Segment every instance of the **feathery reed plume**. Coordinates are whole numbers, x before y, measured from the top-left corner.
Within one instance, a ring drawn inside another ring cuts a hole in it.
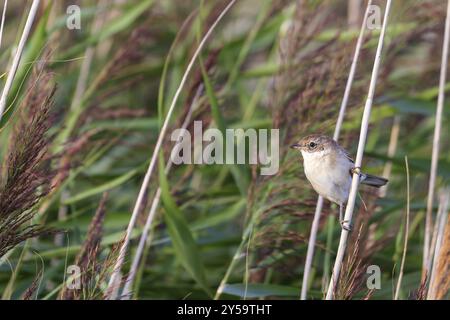
[[[349,46],[338,41],[338,35],[324,42],[316,42],[318,35],[330,26],[329,22],[336,18],[332,9],[326,7],[323,3],[317,6],[308,1],[298,1],[293,15],[292,22],[285,36],[280,39],[279,49],[280,65],[287,67],[280,68],[273,80],[272,92],[270,104],[273,118],[273,127],[284,130],[280,144],[280,169],[277,175],[262,178],[254,174],[248,195],[247,215],[249,223],[244,232],[241,244],[246,242],[252,228],[258,228],[253,233],[255,238],[253,242],[256,248],[251,251],[256,260],[254,264],[261,268],[254,268],[258,274],[258,279],[263,277],[267,283],[276,265],[264,263],[279,255],[283,255],[283,244],[278,239],[288,240],[297,244],[306,242],[304,235],[295,235],[286,229],[290,226],[295,226],[295,220],[286,224],[286,213],[298,221],[309,217],[316,201],[311,192],[304,192],[300,202],[298,193],[300,180],[294,174],[296,164],[285,146],[309,129],[325,130],[329,123],[326,119],[330,119],[336,115],[337,111],[335,107],[340,101],[339,97],[344,84],[348,77],[348,58]],[[221,292],[244,247],[242,244],[237,250],[217,291],[216,298],[220,297]],[[271,232],[275,225],[282,226],[283,234]],[[294,257],[292,263],[299,263],[300,256]],[[304,205],[305,212],[299,212],[300,204]],[[256,273],[251,273],[249,279],[255,279]],[[266,235],[262,240],[258,239],[261,235]],[[329,210],[323,210],[326,215]],[[314,112],[321,109],[320,113]],[[273,238],[269,237],[278,234]]]
[[[62,300],[77,300],[83,297],[93,297],[95,293],[92,289],[95,285],[96,281],[96,277],[99,272],[99,264],[97,260],[100,252],[100,246],[103,233],[103,226],[106,210],[105,206],[108,195],[105,191],[101,199],[95,214],[90,224],[85,241],[82,248],[75,259],[75,264],[79,267],[81,272],[80,279],[81,288],[79,290],[75,289],[68,290],[65,286],[63,289],[60,296]]]
[[[344,220],[351,222],[359,183],[359,172],[362,161],[369,123],[372,105],[381,58],[381,54],[383,46],[384,38],[388,21],[390,9],[392,1],[388,0],[386,5],[384,19],[378,43],[369,90],[365,106],[362,120],[361,129],[357,152],[355,163],[356,170],[353,174],[351,187],[346,207]],[[339,246],[331,278],[326,297],[327,301],[333,299],[334,292],[340,273],[341,266],[347,245],[349,231],[342,229]]]
[[[76,260],[76,264],[87,271],[88,271],[88,266],[92,264],[97,254],[98,249],[100,245],[101,240],[103,231],[103,224],[106,211],[105,205],[108,196],[107,193],[103,194],[96,212],[90,224],[86,239],[84,244],[78,255]],[[86,286],[88,281],[82,281],[82,285]]]
[[[2,93],[0,97],[0,121],[6,106],[7,98],[15,77],[23,52],[24,48],[36,14],[39,6],[40,0],[33,0],[21,37],[8,74]]]
[[[76,96],[71,106],[71,112],[64,127],[60,132],[57,139],[59,151],[65,145],[70,138],[73,138],[75,130],[87,121],[90,117],[87,111],[94,107],[96,102],[104,100],[107,97],[118,93],[122,94],[125,87],[130,86],[140,79],[136,76],[133,81],[121,81],[118,87],[105,89],[101,94],[97,94],[100,88],[108,83],[110,79],[117,77],[119,73],[132,64],[139,63],[145,55],[143,47],[148,41],[150,34],[147,22],[133,30],[130,36],[112,58],[95,78],[85,91],[81,98]],[[94,103],[88,103],[95,95]]]
[[[285,254],[283,246],[289,242],[299,245],[305,243],[303,235],[294,234],[287,228],[298,230],[296,222],[309,218],[316,202],[316,198],[308,189],[299,197],[300,181],[296,175],[297,163],[293,161],[292,154],[286,146],[310,129],[317,130],[326,130],[330,123],[329,119],[333,118],[337,113],[336,104],[340,103],[340,96],[343,90],[343,85],[348,77],[348,67],[350,63],[348,58],[349,46],[339,41],[338,34],[330,40],[317,41],[317,37],[330,26],[330,22],[336,17],[334,11],[323,4],[316,5],[309,1],[297,1],[289,29],[279,41],[279,56],[281,68],[272,80],[270,103],[273,120],[272,127],[283,131],[280,147],[280,169],[277,175],[262,177],[254,174],[247,197],[247,225],[244,231],[241,244],[236,251],[226,273],[217,290],[215,299],[219,298],[230,275],[242,256],[249,235],[253,234],[251,256],[245,259],[255,259],[249,278],[251,280],[264,278],[264,282],[269,282],[275,268],[283,269],[282,273],[287,274],[286,269],[293,270],[293,264],[298,265],[301,255],[290,254],[290,267],[283,268],[278,257]],[[274,226],[281,226],[282,232],[273,232]],[[300,205],[304,206],[304,212],[299,211]],[[278,263],[266,263],[271,260]],[[355,101],[348,105],[355,106]],[[286,217],[291,219],[287,224]],[[325,215],[330,210],[324,210]]]
[[[143,201],[146,190],[150,181],[163,140],[168,127],[169,122],[179,96],[186,82],[194,63],[214,29],[237,0],[231,0],[211,26],[203,37],[192,57],[188,65],[180,83],[176,91],[171,104],[169,108],[156,143],[149,166],[144,178],[129,222],[121,249],[109,282],[107,296],[108,300],[117,298],[112,293],[113,286],[117,283],[117,277],[118,277],[124,261],[127,248],[130,239],[131,233],[133,229]]]
[[[292,139],[292,135],[297,135],[304,128],[306,123],[310,124],[318,115],[314,113],[315,109],[320,106],[327,115],[336,111],[334,107],[338,99],[337,93],[341,91],[341,85],[346,78],[348,59],[348,47],[339,43],[337,35],[324,43],[318,44],[314,43],[314,39],[321,31],[327,27],[333,13],[322,4],[312,9],[306,1],[298,1],[292,24],[285,39],[280,40],[280,47],[279,52],[282,65],[290,66],[286,70],[282,69],[274,79],[273,92],[271,104],[274,118],[273,127],[280,128],[281,123],[284,127],[290,128],[286,134],[286,140]],[[309,45],[315,49],[301,50]],[[321,100],[316,94],[321,91]],[[330,76],[330,72],[335,72],[334,76]]]
[[[34,78],[37,83],[33,82],[30,91],[20,106],[22,114],[15,128],[11,138],[10,150],[6,160],[6,167],[0,178],[0,257],[18,244],[27,239],[51,232],[42,226],[30,224],[36,213],[34,207],[42,197],[46,196],[51,191],[51,182],[56,172],[50,168],[52,156],[49,152],[49,147],[53,138],[48,136],[48,132],[53,122],[53,115],[51,111],[53,104],[53,96],[55,92],[55,86],[51,84],[51,74],[45,73]]]
[[[36,276],[29,287],[26,290],[23,294],[21,298],[23,300],[30,300],[34,297],[32,296],[35,295],[41,281],[42,280],[43,270],[41,269]]]
[[[406,215],[405,230],[404,245],[401,264],[400,269],[399,275],[395,292],[394,299],[394,300],[398,300],[400,290],[402,281],[404,268],[406,257],[406,253],[408,245],[409,232],[409,228],[410,206],[410,181],[409,170],[408,159],[406,155],[405,158],[405,162],[407,178],[407,202]]]
[[[443,110],[444,105],[446,77],[447,68],[450,37],[450,0],[447,3],[447,9],[445,26],[443,46],[441,62],[441,66],[439,84],[439,90],[436,113],[431,162],[430,175],[428,189],[427,204],[425,224],[424,244],[423,253],[422,279],[425,275],[430,273],[432,258],[430,252],[431,248],[432,220],[433,203],[434,197],[434,192],[436,181],[438,162]]]
[[[80,135],[75,139],[66,145],[60,157],[57,172],[54,177],[52,181],[52,189],[57,190],[68,176],[72,168],[77,166],[76,160],[77,158],[83,150],[87,149],[87,145],[89,144],[91,138],[98,130],[93,130]],[[41,206],[40,212],[44,212],[49,204]]]
[[[353,250],[350,255],[348,255],[347,260],[343,265],[343,275],[340,280],[336,292],[336,298],[343,300],[349,300],[364,287],[365,274],[367,268],[367,264],[364,260],[360,255],[361,239],[362,235],[363,225],[361,225],[355,242],[353,246]]]
[[[414,300],[425,300],[426,298],[426,292],[428,277],[426,274],[425,277],[421,282],[419,288],[416,290],[415,291],[412,296]]]
[[[338,117],[333,137],[334,140],[338,141],[342,124],[347,106],[359,56],[364,38],[364,32],[366,28],[367,19],[372,1],[369,0],[364,16],[359,35],[356,44],[355,50],[344,93],[340,108]],[[319,224],[324,200],[322,196],[319,196],[317,202],[308,243],[307,255],[304,269],[300,300],[306,300],[308,287],[309,277],[313,259],[317,233],[319,228]],[[356,4],[352,3],[348,5],[352,7]],[[353,12],[353,16],[357,14],[357,12]]]
[[[110,109],[91,108],[93,115],[89,115],[90,119],[97,120],[111,120],[129,118],[140,118],[146,116],[147,112],[146,110],[138,109],[134,109],[127,107],[122,107],[118,106]]]
[[[143,25],[133,30],[130,36],[127,40],[125,44],[120,48],[111,61],[103,71],[101,75],[97,80],[99,83],[103,83],[107,81],[112,77],[118,75],[118,73],[128,66],[135,64],[143,59],[145,55],[144,46],[149,40],[151,36],[151,32],[149,31],[148,22],[144,22]]]

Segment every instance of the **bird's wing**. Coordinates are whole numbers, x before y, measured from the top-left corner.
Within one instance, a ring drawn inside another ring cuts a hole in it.
[[[347,158],[350,162],[354,164],[354,161],[348,152],[344,150],[344,153]]]
[[[338,145],[343,154],[351,163],[354,163],[354,161],[348,152],[342,147]]]
[[[341,151],[342,151],[342,153],[347,159],[348,160],[352,163],[353,166],[355,162],[354,161],[348,152],[343,148],[339,146]],[[352,169],[349,170],[349,175],[352,176],[353,176]]]

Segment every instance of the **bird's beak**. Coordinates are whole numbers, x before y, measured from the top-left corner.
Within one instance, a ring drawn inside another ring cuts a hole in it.
[[[290,148],[294,149],[298,149],[301,148],[301,145],[296,143],[296,144],[291,145]]]

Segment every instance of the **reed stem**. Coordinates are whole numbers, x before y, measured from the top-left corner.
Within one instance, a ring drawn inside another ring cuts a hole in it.
[[[110,278],[107,291],[107,299],[116,299],[115,295],[112,295],[113,290],[122,267],[127,249],[131,236],[139,211],[142,202],[155,167],[156,161],[174,109],[179,96],[187,80],[189,74],[193,66],[195,61],[212,33],[218,24],[234,4],[237,0],[231,0],[208,30],[193,55],[188,65],[180,83],[176,91],[166,116],[155,146],[152,155],[151,160],[143,181],[133,210],[120,251]]]
[[[148,237],[151,228],[153,224],[154,219],[156,215],[156,211],[159,205],[161,194],[161,188],[158,188],[154,196],[151,207],[149,211],[145,225],[134,257],[132,263],[126,282],[122,291],[121,300],[128,300],[131,295],[131,288],[133,284],[145,247],[149,245]],[[201,92],[201,85],[197,91],[197,92],[195,97],[192,102],[188,112],[182,126],[182,129],[186,129],[190,123],[192,116],[194,110]],[[166,165],[165,172],[166,176],[169,173],[173,163],[170,158]],[[180,131],[180,135],[177,139],[182,135]]]
[[[405,262],[406,258],[406,254],[408,245],[409,232],[410,212],[410,181],[409,170],[408,159],[406,155],[405,158],[405,162],[407,178],[407,204],[406,215],[405,230],[404,245],[400,270],[398,279],[395,293],[394,300],[398,300],[403,276]]]
[[[3,7],[1,23],[0,28],[0,48],[1,46],[3,36],[4,24],[5,20],[6,12],[8,1],[6,0],[4,2],[4,7]]]
[[[8,95],[11,88],[23,53],[25,45],[29,35],[35,17],[39,6],[40,0],[33,0],[20,40],[15,54],[13,59],[12,64],[7,76],[6,82],[0,97],[0,120],[2,119],[3,113],[5,109]]]
[[[368,12],[373,0],[369,0],[364,16],[357,42],[351,66],[340,108],[339,113],[334,132],[333,139],[337,141],[339,137],[346,110],[355,73],[364,37],[364,32],[366,27]],[[323,197],[319,195],[317,202],[310,234],[307,251],[307,255],[304,269],[301,293],[300,300],[306,300],[310,273],[313,259],[316,240],[323,204]]]
[[[448,217],[448,211],[449,199],[450,195],[448,189],[444,189],[440,198],[440,204],[436,221],[436,240],[433,245],[430,251],[430,256],[432,256],[432,264],[430,268],[430,287],[427,296],[427,300],[432,300],[436,299],[436,294],[437,288],[439,284],[436,280],[437,267],[439,260],[441,256],[441,251],[444,234],[445,229]]]
[[[423,253],[422,279],[429,276],[431,261],[430,249],[431,243],[431,237],[433,225],[433,221],[432,217],[434,192],[436,181],[439,153],[442,117],[445,95],[445,88],[449,46],[450,30],[450,0],[447,3],[447,10],[444,35],[443,48],[441,63],[438,99],[437,104],[434,135],[432,151],[431,164],[429,183],[425,224],[425,229]]]
[[[382,29],[380,33],[374,64],[372,72],[368,94],[364,109],[356,158],[355,163],[356,170],[353,174],[351,187],[346,207],[344,220],[351,222],[357,194],[359,182],[359,172],[362,162],[369,124],[372,105],[375,92],[376,84],[381,58],[382,49],[392,1],[388,0],[386,6]],[[348,230],[342,229],[338,250],[326,297],[327,300],[332,300],[339,276],[348,240],[349,232]]]

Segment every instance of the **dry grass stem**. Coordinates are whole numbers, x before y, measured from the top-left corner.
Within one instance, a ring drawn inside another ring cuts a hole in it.
[[[161,146],[163,141],[173,112],[179,96],[186,82],[190,72],[198,56],[212,33],[218,24],[234,4],[237,0],[231,0],[211,26],[203,37],[192,57],[184,73],[181,81],[176,91],[171,104],[168,110],[159,134],[152,156],[149,166],[143,181],[132,213],[121,249],[109,283],[109,290],[117,283],[117,278],[122,267],[130,237],[133,229],[145,194],[152,175]],[[116,295],[111,294],[108,298],[111,299],[116,299]]]
[[[342,101],[341,103],[333,137],[334,140],[338,141],[348,102],[350,94],[361,49],[364,37],[364,33],[366,26],[369,10],[372,0],[369,0],[364,16],[359,35],[357,40],[353,58]],[[307,296],[309,277],[313,259],[316,240],[324,200],[322,196],[319,196],[317,202],[309,238],[308,245],[307,254],[304,269],[300,300],[306,300]]]
[[[388,21],[390,9],[392,1],[388,0],[386,5],[382,29],[381,30],[376,53],[369,89],[369,91],[364,109],[356,158],[355,161],[355,168],[359,168],[361,167],[369,124],[372,105],[375,92],[376,84],[381,58],[382,49]],[[343,229],[342,231],[337,254],[326,297],[327,300],[332,300],[337,282],[339,278],[342,263],[347,245],[347,243],[349,232]],[[351,222],[359,183],[359,175],[356,171],[353,175],[351,188],[345,212],[345,220]]]
[[[4,4],[2,14],[0,29],[0,49],[1,47],[1,46],[3,35],[4,24],[5,20],[7,5],[8,1],[6,0],[4,2]]]
[[[400,130],[400,117],[395,115],[394,119],[388,146],[387,157],[391,158],[395,155],[397,148]],[[382,176],[388,179],[390,178],[393,164],[392,161],[387,161],[384,167]],[[388,185],[390,184],[386,184],[380,188],[379,194],[381,198],[385,197],[387,193]]]
[[[432,259],[432,264],[430,268],[430,284],[427,296],[427,300],[432,300],[436,299],[437,292],[438,287],[445,283],[446,280],[441,278],[442,271],[439,272],[439,276],[436,276],[438,268],[442,263],[448,264],[447,249],[442,245],[445,240],[444,235],[448,218],[449,201],[450,195],[450,190],[446,189],[442,193],[437,217],[436,218],[436,223],[437,227],[435,231],[436,237],[436,241],[433,241],[431,250],[430,250],[429,254],[433,256]],[[439,261],[442,259],[444,261]]]
[[[431,161],[430,178],[429,178],[427,202],[423,254],[423,263],[422,278],[430,272],[431,262],[432,257],[430,253],[433,221],[432,217],[434,194],[437,173],[439,154],[439,150],[441,134],[442,118],[445,95],[446,75],[448,62],[448,58],[450,34],[450,0],[447,3],[447,9],[443,45],[439,84],[439,89],[436,113],[433,142]]]
[[[408,244],[409,232],[410,210],[410,181],[409,170],[408,159],[405,155],[405,160],[407,179],[407,200],[406,217],[405,228],[404,233],[405,231],[404,244],[402,258],[397,284],[394,297],[394,300],[398,300],[402,281],[403,276],[406,257],[406,255]]]
[[[433,295],[432,298],[440,300],[444,299],[448,299],[448,296],[450,288],[450,267],[449,263],[450,259],[450,219],[447,218],[447,221],[445,229],[444,236],[437,260],[435,263],[436,266],[434,270],[435,274],[434,280],[432,284],[431,291]]]
[[[0,97],[0,119],[1,121],[6,104],[8,95],[12,85],[20,62],[24,49],[29,34],[36,14],[39,6],[40,0],[33,0],[21,37],[8,74],[2,93]]]
[[[145,247],[149,245],[148,237],[155,217],[157,208],[158,208],[161,194],[161,188],[158,188],[153,198],[152,202],[139,242],[138,246],[136,250],[126,282],[122,291],[121,298],[122,300],[126,300],[130,298],[132,293],[131,291],[135,276],[139,266]],[[191,104],[188,112],[181,127],[183,129],[187,128],[191,121],[192,115],[195,110],[197,106],[197,102],[201,92],[203,86],[198,86],[197,93],[193,100]],[[169,173],[173,163],[170,157],[165,168],[165,172],[166,176]],[[180,135],[176,140],[178,140],[181,135],[181,132]]]

